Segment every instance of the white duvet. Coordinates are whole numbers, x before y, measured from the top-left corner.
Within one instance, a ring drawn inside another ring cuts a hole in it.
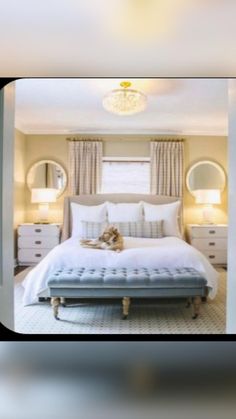
[[[174,237],[167,237],[159,239],[155,239],[124,237],[124,250],[119,253],[112,251],[102,250],[86,249],[81,247],[78,238],[70,238],[50,251],[46,257],[32,270],[28,274],[23,283],[25,290],[23,300],[24,305],[35,304],[38,300],[38,296],[47,290],[47,281],[49,276],[55,269],[67,267],[74,268],[81,266],[89,268],[112,267],[119,268],[117,267],[138,268],[142,267],[153,268],[161,268],[166,267],[170,268],[191,267],[202,273],[207,280],[207,284],[209,288],[209,294],[210,298],[214,298],[217,291],[218,273],[201,253],[181,239]]]

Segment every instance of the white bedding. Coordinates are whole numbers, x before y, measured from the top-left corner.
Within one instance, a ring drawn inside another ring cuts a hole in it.
[[[124,242],[125,249],[119,253],[111,251],[102,250],[86,249],[81,247],[78,238],[70,238],[50,251],[48,255],[28,274],[23,283],[25,290],[23,300],[24,305],[35,304],[38,300],[38,295],[47,289],[47,280],[50,273],[56,269],[66,267],[75,268],[80,266],[84,266],[88,268],[115,267],[140,268],[138,267],[158,268],[169,267],[167,268],[190,267],[194,268],[203,274],[207,280],[207,284],[209,288],[209,297],[213,299],[217,291],[218,273],[201,253],[181,239],[174,237],[167,237],[159,239],[125,237]]]

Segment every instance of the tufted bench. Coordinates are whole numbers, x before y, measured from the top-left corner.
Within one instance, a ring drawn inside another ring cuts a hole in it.
[[[206,280],[203,275],[193,268],[182,268],[170,269],[166,268],[158,269],[138,268],[140,269],[114,268],[106,268],[90,269],[83,267],[70,269],[66,268],[55,270],[48,279],[48,287],[55,318],[58,319],[58,313],[60,302],[66,298],[122,298],[123,306],[123,319],[127,318],[129,312],[130,298],[135,297],[147,298],[168,297],[184,297],[190,299],[193,303],[194,313],[192,318],[197,318],[199,313],[201,298],[207,295]]]

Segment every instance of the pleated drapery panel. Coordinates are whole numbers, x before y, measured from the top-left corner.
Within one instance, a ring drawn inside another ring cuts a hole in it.
[[[172,196],[183,197],[184,155],[184,142],[180,140],[167,141],[163,140],[161,141],[151,141],[150,146],[151,161],[150,168],[150,189],[151,194]]]
[[[98,140],[80,140],[68,139],[69,149],[69,193],[72,195],[91,194],[95,194],[99,192],[101,187],[102,169],[103,146],[102,141]]]

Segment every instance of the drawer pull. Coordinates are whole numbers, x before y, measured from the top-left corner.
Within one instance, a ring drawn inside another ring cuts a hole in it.
[[[209,230],[209,234],[215,234],[216,231],[214,230]]]
[[[38,253],[34,255],[36,256],[34,257],[41,257],[42,255]]]
[[[215,242],[209,242],[209,246],[215,246]]]
[[[43,230],[39,229],[35,229],[36,234],[37,233],[39,233]]]
[[[43,242],[39,241],[35,241],[35,244],[41,244]]]
[[[209,255],[209,259],[215,259],[215,255]]]

